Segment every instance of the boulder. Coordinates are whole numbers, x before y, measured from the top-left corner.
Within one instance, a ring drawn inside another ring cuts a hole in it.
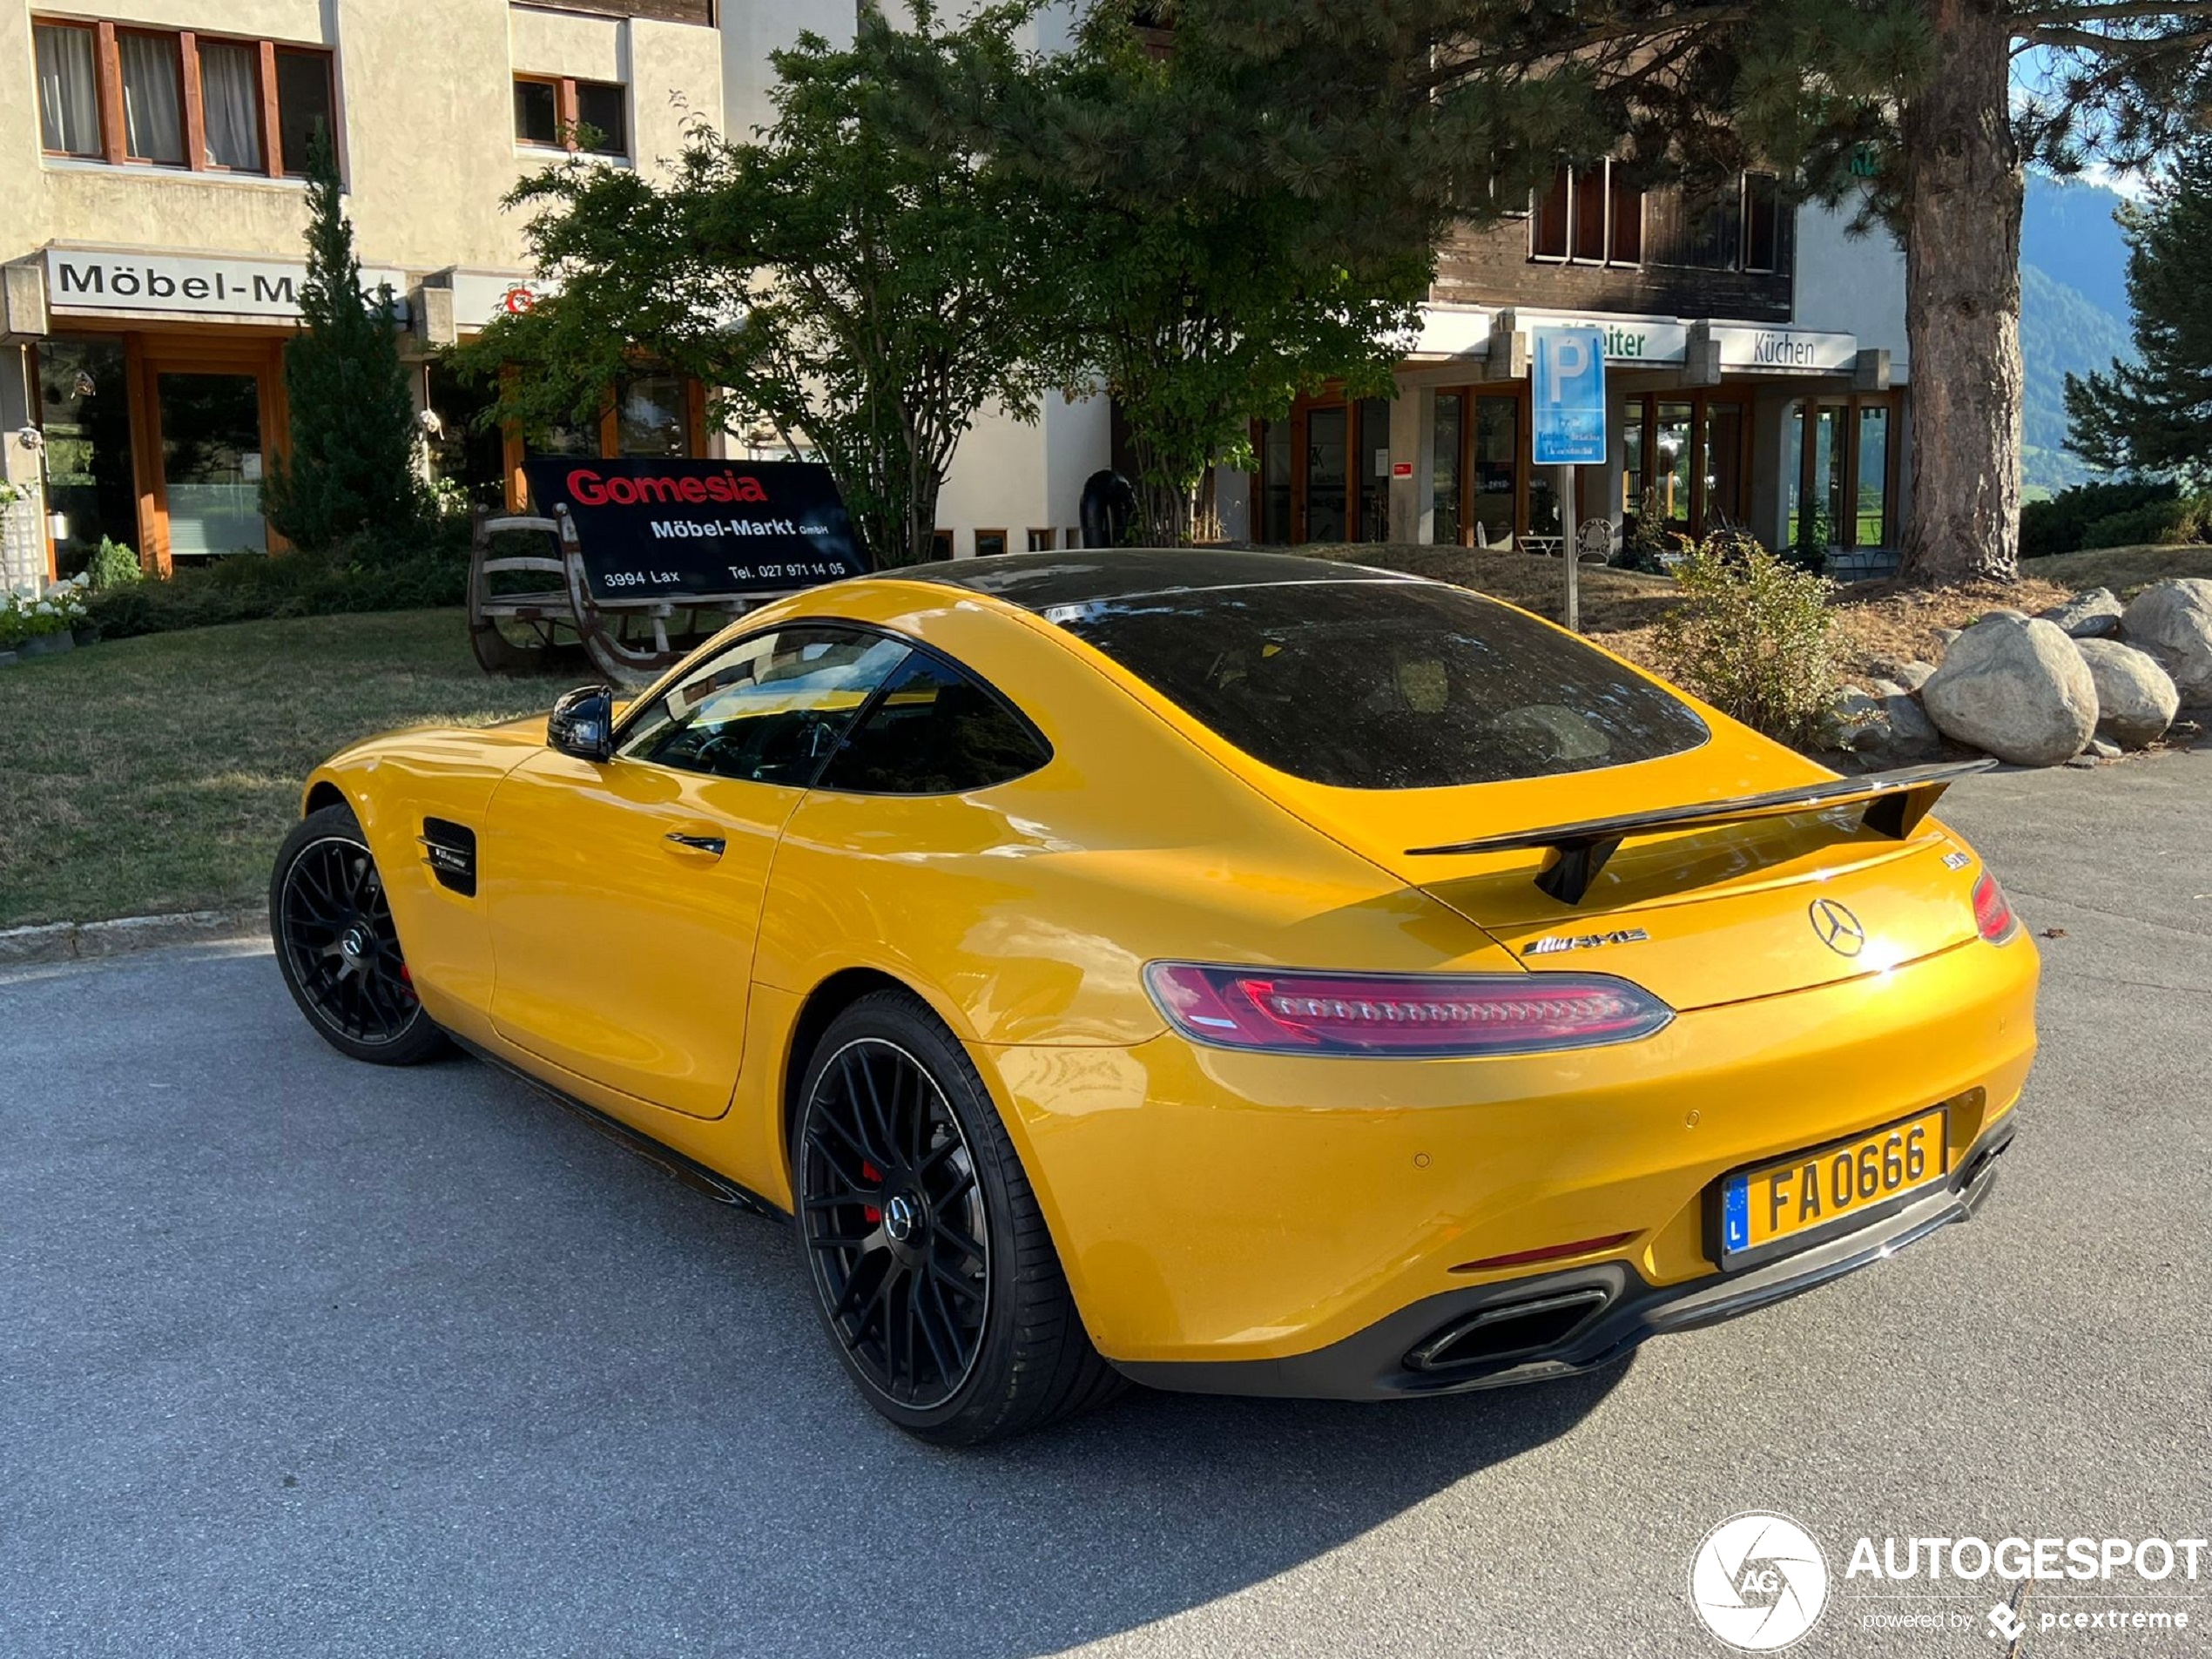
[[[2148,586],[2126,607],[2122,629],[2128,642],[2154,657],[2173,679],[2182,705],[2212,705],[2212,578],[2172,578]]]
[[[2081,593],[2038,613],[2041,618],[2051,622],[2074,638],[2106,637],[2119,631],[2124,608],[2110,589],[2101,587]]]
[[[1876,698],[1885,698],[1908,695],[1906,688],[1896,681],[1885,678],[1872,680],[1870,690]]]
[[[1962,633],[1961,630],[1940,626],[1933,631],[1939,644],[1946,649],[1960,637]]]
[[[2000,616],[1979,620],[1951,645],[1944,662],[1921,691],[1926,712],[1943,735],[2016,765],[2052,766],[2080,752],[2094,731],[2098,708],[2094,680],[2075,643],[2049,622]]]
[[[1941,738],[1914,698],[1904,692],[1871,696],[1848,690],[1833,699],[1828,715],[1828,736],[1834,745],[1848,751],[1878,767],[1896,766],[1940,758]]]
[[[2141,749],[2163,734],[2174,720],[2180,704],[2175,683],[2158,663],[2146,652],[2114,640],[2087,638],[2075,640],[2077,650],[2090,671],[2098,699],[2098,732],[2125,749]]]
[[[1900,685],[1909,692],[1919,693],[1936,671],[1935,666],[1925,662],[1915,660],[1900,664],[1896,672],[1888,677]]]
[[[2120,759],[2123,752],[2119,745],[2102,738],[2094,738],[2085,752],[2095,759],[2107,760]]]

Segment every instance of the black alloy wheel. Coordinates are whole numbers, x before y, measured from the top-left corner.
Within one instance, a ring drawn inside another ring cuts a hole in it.
[[[388,1064],[410,1064],[433,1056],[446,1047],[443,1035],[423,1010],[408,974],[381,874],[355,817],[344,806],[331,806],[309,814],[286,839],[273,874],[270,910],[273,947],[288,989],[319,1034],[348,1056]]]
[[[989,1306],[989,1232],[972,1154],[942,1092],[915,1057],[883,1038],[860,1036],[831,1055],[816,1083],[807,1116],[803,1200],[810,1257],[833,1332],[873,1389],[901,1406],[925,1412],[943,1405],[967,1379],[980,1348]]]
[[[793,1118],[791,1157],[797,1220],[819,1313],[847,1372],[878,1412],[907,1432],[942,1444],[971,1444],[1020,1433],[1104,1402],[1122,1389],[1122,1379],[1090,1345],[1025,1172],[971,1058],[923,1002],[906,991],[884,990],[861,997],[833,1020],[810,1055]]]

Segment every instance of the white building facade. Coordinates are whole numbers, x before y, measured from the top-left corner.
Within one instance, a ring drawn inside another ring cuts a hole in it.
[[[19,78],[0,124],[0,471],[24,494],[0,536],[0,579],[18,586],[78,567],[104,536],[133,546],[151,569],[275,543],[258,512],[259,479],[287,442],[281,348],[296,327],[307,144],[320,130],[334,144],[368,280],[392,287],[438,474],[482,501],[519,502],[525,455],[693,455],[742,451],[745,438],[707,429],[705,388],[643,370],[610,391],[599,420],[529,439],[476,423],[487,394],[456,383],[438,349],[536,294],[519,218],[500,204],[516,180],[585,141],[604,165],[654,170],[680,148],[682,122],[700,113],[737,135],[772,120],[771,54],[807,31],[849,40],[854,0],[81,0],[75,10],[32,3],[0,10],[0,63]],[[1773,544],[1809,541],[1860,559],[1896,546],[1908,501],[1903,259],[1885,235],[1851,239],[1834,214],[1789,206],[1759,174],[1699,201],[1625,189],[1603,167],[1566,170],[1526,214],[1454,240],[1389,398],[1316,395],[1254,432],[1258,472],[1214,481],[1221,533],[1265,545],[1379,540],[1492,545],[1651,515],[1683,535],[1735,524]],[[1054,399],[1028,423],[988,410],[962,442],[939,509],[943,556],[1076,545],[1084,482],[1117,462],[1108,401]],[[1563,511],[1553,472],[1529,464],[1528,334],[1550,321],[1595,322],[1608,338],[1611,460],[1579,471]],[[1075,11],[1063,4],[1032,25],[1039,49],[1064,45]]]

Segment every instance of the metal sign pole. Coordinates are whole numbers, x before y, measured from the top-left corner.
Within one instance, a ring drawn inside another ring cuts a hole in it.
[[[1604,464],[1608,452],[1603,334],[1589,324],[1535,330],[1531,357],[1532,465],[1555,467],[1555,494],[1560,518],[1559,548],[1566,564],[1564,622],[1568,631],[1579,632],[1579,539],[1575,515],[1575,467]]]
[[[1575,468],[1562,465],[1556,469],[1555,488],[1560,506],[1561,530],[1561,550],[1565,563],[1565,626],[1569,631],[1579,632],[1579,541],[1572,508],[1575,488]]]

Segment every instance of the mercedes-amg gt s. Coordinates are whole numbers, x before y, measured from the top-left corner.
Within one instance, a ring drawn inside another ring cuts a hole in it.
[[[860,1392],[901,1427],[948,1442],[1015,1433],[1107,1397],[1126,1379],[1163,1388],[1356,1398],[1438,1395],[1601,1366],[1652,1334],[1708,1323],[1820,1284],[1973,1211],[1989,1190],[2033,1053],[2037,954],[1975,853],[1928,812],[1960,765],[1841,778],[1562,630],[1456,586],[1288,555],[1131,551],[1001,557],[892,572],[821,587],[751,613],[632,700],[587,687],[538,720],[373,738],[317,768],[272,878],[276,957],[309,1022],[349,1055],[403,1064],[460,1042],[623,1127],[723,1196],[794,1217],[824,1325]]]

